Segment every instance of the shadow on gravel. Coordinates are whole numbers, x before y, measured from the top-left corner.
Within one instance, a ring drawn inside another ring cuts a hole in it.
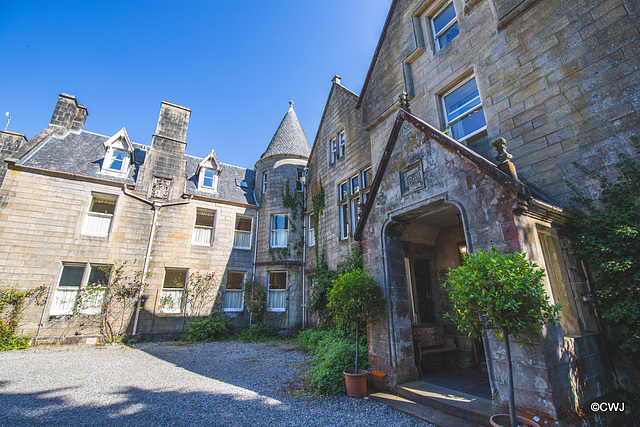
[[[281,422],[287,422],[288,406],[268,398],[257,396],[253,399],[242,399],[242,405],[238,405],[238,399],[234,396],[216,393],[163,391],[152,391],[135,388],[126,388],[115,396],[107,397],[111,403],[98,406],[77,404],[69,401],[62,396],[68,388],[58,388],[35,393],[3,393],[0,388],[0,423],[3,427],[44,425],[49,426],[122,425],[150,426],[235,425],[259,424],[258,420]]]

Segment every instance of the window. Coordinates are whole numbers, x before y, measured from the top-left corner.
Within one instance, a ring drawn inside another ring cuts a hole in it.
[[[160,301],[160,313],[167,314],[182,313],[185,286],[187,275],[187,269],[174,269],[166,268],[162,291]]]
[[[315,235],[314,228],[315,230],[314,216],[315,215],[311,214],[308,217],[308,247],[313,247],[315,244]]]
[[[330,164],[334,163],[337,157],[337,143],[336,138],[335,136],[330,139]]]
[[[446,127],[453,138],[459,141],[463,141],[486,130],[486,122],[483,111],[480,97],[475,77],[473,77],[443,96],[443,104],[446,120]]]
[[[264,194],[266,193],[267,185],[267,172],[263,172],[262,177],[262,194]]]
[[[339,227],[339,235],[341,240],[349,237],[349,213],[348,198],[349,194],[348,189],[348,185],[347,181],[342,183],[338,184],[338,195]]]
[[[272,215],[271,220],[271,226],[270,247],[275,248],[283,248],[287,246],[288,240],[288,230],[289,226],[288,221],[288,215],[284,214],[277,215]]]
[[[122,171],[125,164],[125,162],[128,158],[128,153],[122,150],[114,149],[112,152],[109,167],[109,169],[120,172]]]
[[[282,312],[286,310],[287,290],[286,291],[287,273],[286,271],[284,272],[269,272],[269,285],[267,301],[267,309],[270,311],[277,311]]]
[[[357,175],[351,178],[350,179],[350,191],[351,195],[356,195],[359,191],[359,178]]]
[[[234,247],[241,249],[250,249],[251,247],[252,218],[243,216],[236,216],[235,230],[234,237]]]
[[[214,222],[214,212],[200,209],[197,209],[192,241],[193,245],[211,246],[212,242]]]
[[[436,51],[438,51],[457,36],[459,32],[458,24],[455,9],[452,1],[450,2],[431,19],[430,20],[430,25],[435,43]]]
[[[224,311],[231,312],[243,311],[243,291],[245,272],[239,272],[229,271],[227,274],[227,278],[224,299]]]
[[[304,169],[297,169],[296,192],[302,192],[303,190],[304,173]]]
[[[338,200],[340,201],[344,201],[348,195],[347,188],[347,183],[345,182],[338,185]]]
[[[117,196],[98,194],[93,194],[91,203],[85,219],[82,235],[101,236],[108,236],[109,234],[116,203]]]
[[[203,187],[210,188],[214,188],[214,181],[216,180],[217,176],[214,170],[212,169],[204,168],[201,173],[203,173],[202,186]]]
[[[369,188],[370,184],[371,173],[371,169],[369,168],[362,172],[362,189],[364,190],[368,188]]]
[[[89,269],[85,264],[64,264],[63,268],[50,311],[50,315],[72,315],[78,304],[79,313],[88,315],[101,313],[106,287],[110,273],[110,267],[103,265],[89,265]],[[88,269],[88,275],[86,280],[85,277]],[[78,301],[80,295],[83,297]]]
[[[344,156],[345,152],[345,139],[344,130],[341,131],[337,133],[337,146],[338,144],[337,151],[337,157],[339,158]]]

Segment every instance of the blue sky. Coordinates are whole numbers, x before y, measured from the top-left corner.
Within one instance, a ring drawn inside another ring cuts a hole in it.
[[[29,139],[48,124],[59,93],[64,92],[75,95],[78,101],[87,106],[89,114],[85,130],[112,136],[124,125],[133,141],[149,145],[156,125],[161,101],[166,100],[189,107],[192,112],[187,138],[187,153],[203,157],[214,147],[220,161],[251,168],[265,149],[287,110],[290,98],[295,101],[294,108],[311,143],[315,136],[333,76],[341,74],[343,86],[360,93],[391,0],[258,1],[230,2],[208,1],[39,1],[4,0],[0,6],[0,39],[2,55],[0,66],[0,130],[6,125],[5,110],[12,114],[9,130],[25,133]]]

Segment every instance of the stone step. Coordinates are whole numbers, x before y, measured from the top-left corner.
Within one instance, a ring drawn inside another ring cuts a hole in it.
[[[369,395],[369,397],[379,402],[384,403],[393,409],[410,415],[439,427],[480,427],[485,425],[460,418],[432,407],[425,406],[402,397],[385,393],[380,392]]]
[[[443,387],[423,381],[414,381],[416,382],[407,383],[397,387],[397,391],[398,395],[416,403],[430,407],[468,421],[481,425],[490,426],[490,418],[493,414],[492,402],[486,399]]]

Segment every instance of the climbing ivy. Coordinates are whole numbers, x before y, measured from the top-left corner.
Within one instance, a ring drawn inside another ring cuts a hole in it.
[[[31,299],[35,300],[37,305],[44,305],[43,297],[47,289],[44,285],[34,289],[26,290],[22,290],[11,288],[0,290],[0,350],[19,349],[23,349],[29,347],[30,341],[30,336],[16,336],[16,330],[19,322],[22,316],[22,312],[27,301]]]
[[[291,220],[297,220],[299,213],[301,218],[304,211],[302,193],[297,191],[291,192],[287,184],[281,194],[282,196],[283,206],[291,210]]]
[[[640,251],[640,162],[620,153],[620,160],[615,166],[619,173],[615,181],[611,181],[574,162],[574,165],[586,174],[600,182],[601,197],[596,201],[580,192],[574,185],[568,183],[578,195],[573,199],[579,205],[569,229],[574,242],[577,257],[587,263],[595,277],[595,285],[590,299],[610,328],[610,337],[619,349],[636,361],[640,361],[640,259],[638,255]],[[631,139],[640,156],[640,144],[636,138]]]
[[[319,228],[319,218],[321,213],[325,206],[325,191],[321,182],[319,188],[319,189],[312,194],[313,215],[314,229],[315,249],[316,265],[319,266],[321,265],[319,251],[319,242],[318,238]]]

